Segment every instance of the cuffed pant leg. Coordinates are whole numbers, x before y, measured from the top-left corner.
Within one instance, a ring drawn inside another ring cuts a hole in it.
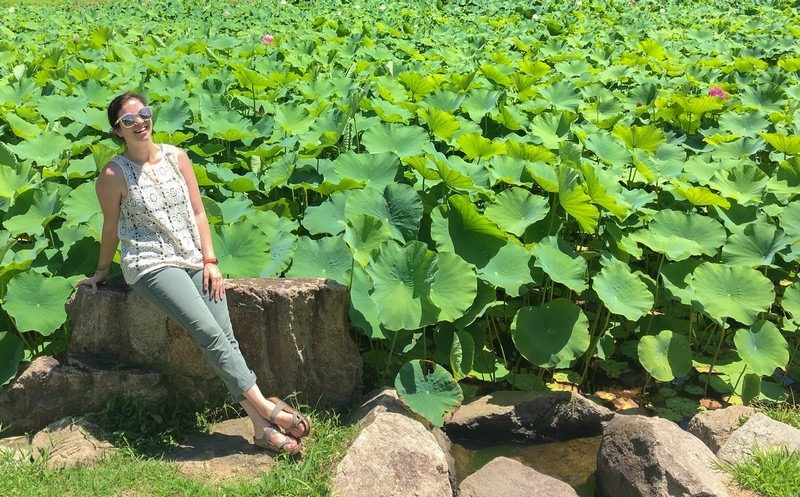
[[[187,331],[192,337],[209,363],[222,380],[237,403],[244,399],[242,394],[256,384],[256,376],[247,366],[234,336],[225,299],[215,302],[202,292],[202,283],[203,271],[186,270],[181,268],[168,267],[145,274],[133,286],[134,290],[156,306]]]

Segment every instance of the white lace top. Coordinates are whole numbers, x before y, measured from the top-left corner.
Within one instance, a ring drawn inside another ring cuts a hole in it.
[[[112,159],[121,167],[127,186],[127,195],[121,205],[118,233],[121,244],[121,267],[125,281],[129,284],[136,282],[142,275],[159,268],[173,266],[195,269],[203,269],[200,236],[190,202],[187,186],[179,169],[176,148],[169,145],[162,145],[162,159],[157,163],[143,167],[120,155]]]

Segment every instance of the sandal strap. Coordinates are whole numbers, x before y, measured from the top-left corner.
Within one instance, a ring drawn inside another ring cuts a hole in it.
[[[285,402],[279,399],[274,399],[273,403],[276,404],[270,413],[268,420],[272,423],[276,425],[276,420],[278,415],[285,410],[289,406]]]

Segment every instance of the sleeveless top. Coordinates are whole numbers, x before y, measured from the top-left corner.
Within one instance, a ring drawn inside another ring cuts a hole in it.
[[[132,285],[143,275],[154,270],[168,266],[174,266],[191,269],[203,269],[203,263],[199,233],[191,205],[187,186],[179,169],[176,147],[162,144],[162,159],[157,163],[143,167],[129,160],[124,155],[118,155],[112,159],[121,169],[127,185],[127,195],[121,204],[118,228],[118,235],[121,242],[121,267],[125,281]]]

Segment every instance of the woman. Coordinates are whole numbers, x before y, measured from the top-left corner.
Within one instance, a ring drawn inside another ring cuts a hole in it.
[[[108,118],[114,133],[125,142],[126,149],[105,165],[96,183],[96,191],[104,217],[98,266],[94,275],[77,283],[91,287],[92,294],[96,293],[98,284],[106,279],[118,245],[122,241],[121,265],[124,278],[132,288],[188,331],[236,401],[240,402],[254,425],[254,444],[278,452],[295,453],[301,449],[301,438],[310,432],[311,422],[276,397],[265,398],[259,390],[254,373],[247,366],[231,329],[223,279],[216,260],[208,223],[191,163],[183,150],[169,145],[158,145],[152,142],[152,111],[141,95],[129,92],[115,98],[108,107]]]

